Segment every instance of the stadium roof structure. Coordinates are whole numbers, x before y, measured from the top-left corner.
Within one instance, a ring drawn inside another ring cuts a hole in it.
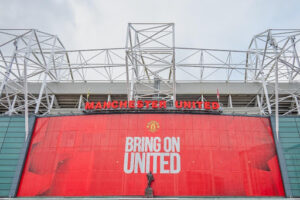
[[[299,99],[300,79],[299,42],[300,29],[270,29],[256,35],[251,40],[247,50],[232,50],[179,47],[175,46],[175,25],[171,23],[128,23],[126,45],[122,48],[67,50],[60,39],[55,35],[32,29],[0,29],[0,78],[1,82],[0,91],[0,113],[8,115],[30,113],[41,115],[60,113],[83,112],[85,101],[114,100],[166,100],[169,106],[173,107],[175,100],[191,100],[216,101],[217,90],[220,96],[219,100],[223,108],[224,113],[239,113],[265,115],[277,114],[281,115],[300,114]]]

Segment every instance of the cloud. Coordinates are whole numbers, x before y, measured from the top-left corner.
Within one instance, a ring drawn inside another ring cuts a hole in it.
[[[132,22],[175,22],[176,35],[176,46],[208,48],[233,49],[247,49],[249,43],[254,34],[261,32],[269,28],[299,28],[299,4],[297,0],[282,1],[276,0],[268,0],[264,1],[254,0],[243,1],[237,0],[229,0],[225,1],[217,0],[153,0],[149,1],[133,0],[112,0],[108,1],[100,0],[95,1],[63,0],[46,1],[32,0],[23,1],[11,0],[1,2],[0,24],[1,28],[36,28],[43,31],[58,35],[68,49],[79,49],[98,48],[121,47],[125,46],[127,23]]]

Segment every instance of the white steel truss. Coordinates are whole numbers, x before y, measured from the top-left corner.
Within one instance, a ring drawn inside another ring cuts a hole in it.
[[[125,48],[93,49],[79,50],[66,50],[57,36],[32,29],[0,29],[0,78],[1,82],[0,91],[0,105],[2,114],[21,114],[27,112],[42,115],[50,113],[53,108],[57,109],[61,106],[56,93],[52,91],[49,85],[64,83],[99,83],[99,87],[105,86],[107,93],[107,100],[111,100],[111,95],[114,89],[114,83],[124,83],[128,100],[148,99],[167,100],[169,106],[173,106],[178,97],[177,84],[182,83],[203,83],[216,82],[220,84],[237,83],[254,83],[260,85],[260,90],[249,101],[246,107],[253,105],[259,109],[261,115],[269,115],[278,113],[278,115],[300,114],[299,99],[299,87],[281,87],[283,82],[294,86],[299,83],[300,75],[299,47],[300,29],[283,30],[271,29],[254,36],[247,50],[233,50],[211,49],[175,47],[175,38],[174,23],[149,24],[145,23],[133,23],[128,25],[126,44]],[[86,92],[78,96],[76,108],[83,109],[84,102],[89,100],[95,93],[93,88],[87,88]],[[220,91],[225,103],[231,108],[236,107],[235,98],[230,91]],[[204,93],[199,93],[199,97],[205,101],[209,97]]]
[[[64,50],[64,47],[57,36],[31,29],[27,30],[23,29],[3,30],[0,31],[1,38],[0,42],[0,75],[1,79],[0,94],[0,104],[8,109],[4,114],[17,114],[24,111],[29,107],[34,107],[34,113],[38,113],[41,106],[50,110],[55,99],[55,95],[50,95],[46,85],[50,81],[59,81],[58,78],[61,72],[57,69],[60,67],[59,62],[62,59],[60,55],[53,52]],[[42,83],[38,94],[34,94],[28,93],[27,83],[31,81],[41,81]]]
[[[139,23],[130,23],[128,27],[126,45],[126,60],[128,92],[128,99],[132,100],[145,99],[152,99],[165,100],[173,104],[176,100],[175,56],[175,50],[174,23],[168,23],[163,24],[159,23],[155,24]],[[142,90],[141,85],[146,86],[147,90]],[[131,68],[131,77],[128,75]]]

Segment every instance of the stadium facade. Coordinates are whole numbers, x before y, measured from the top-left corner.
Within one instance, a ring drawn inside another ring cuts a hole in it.
[[[32,29],[1,29],[0,36],[0,114],[0,197],[143,197],[147,184],[146,173],[152,170],[155,180],[152,185],[155,197],[199,197],[206,196],[223,197],[300,197],[300,108],[299,104],[300,74],[299,47],[300,29],[270,29],[256,35],[252,39],[246,51],[232,50],[177,47],[175,43],[175,27],[173,23],[129,23],[128,27],[125,48],[67,50],[57,36]]]

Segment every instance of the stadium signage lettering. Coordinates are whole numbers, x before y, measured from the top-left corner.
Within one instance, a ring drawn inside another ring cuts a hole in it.
[[[100,101],[96,102],[86,102],[85,106],[85,110],[89,110],[116,109],[166,109],[167,107],[167,102],[165,101],[155,101],[157,100],[150,101],[144,100],[146,101],[139,100],[137,101],[111,101],[103,102],[101,103]],[[175,104],[176,109],[195,109],[214,110],[218,110],[220,106],[218,102],[207,102],[209,101],[204,102],[200,101],[176,101]]]
[[[153,173],[168,174],[178,174],[181,170],[180,145],[180,137],[126,137],[125,149],[124,162],[124,172],[128,174],[135,173],[148,173],[151,168]]]

